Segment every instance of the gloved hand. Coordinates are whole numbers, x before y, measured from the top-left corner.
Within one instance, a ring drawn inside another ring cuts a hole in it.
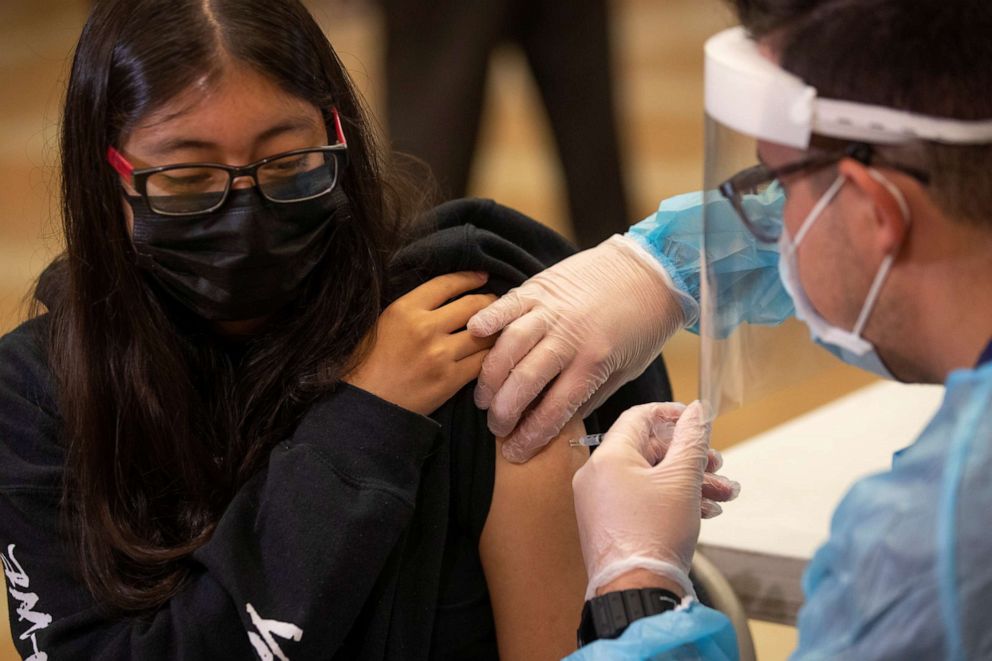
[[[681,305],[661,265],[629,237],[616,235],[592,249],[577,254],[538,274],[471,318],[467,330],[481,338],[503,331],[484,362],[474,396],[478,407],[489,410],[488,425],[497,437],[506,437],[501,450],[509,461],[524,462],[539,451],[579,411],[583,418],[625,383],[640,375],[659,354],[663,343],[686,322]],[[528,409],[553,379],[553,384],[534,406]]]
[[[606,434],[601,445],[573,478],[573,490],[581,544],[589,579],[587,599],[595,595],[596,589],[633,569],[645,569],[670,579],[682,587],[685,594],[694,594],[688,575],[700,527],[700,512],[704,496],[724,500],[734,499],[741,489],[738,483],[713,475],[709,487],[704,486],[704,471],[718,468],[708,456],[710,430],[701,403],[695,402],[688,407],[672,403],[640,405],[626,411]]]

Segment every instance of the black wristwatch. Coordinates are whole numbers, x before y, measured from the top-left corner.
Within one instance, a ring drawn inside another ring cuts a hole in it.
[[[619,637],[631,623],[642,618],[675,609],[682,602],[675,593],[661,588],[645,588],[611,592],[585,602],[577,635],[579,648],[598,639],[609,639]]]

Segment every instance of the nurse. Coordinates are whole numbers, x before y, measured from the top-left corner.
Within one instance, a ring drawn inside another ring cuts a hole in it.
[[[945,402],[918,440],[894,457],[891,471],[860,481],[835,513],[830,538],[808,567],[796,658],[990,658],[992,647],[985,606],[992,597],[992,538],[985,523],[992,504],[992,287],[992,66],[992,7],[980,1],[924,2],[736,1],[742,26],[714,36],[706,45],[707,194],[675,197],[638,226],[544,272],[475,316],[468,327],[480,336],[503,332],[485,362],[476,395],[509,458],[525,462],[577,411],[585,412],[641,370],[678,328],[695,327],[702,334],[702,397],[715,415],[762,393],[778,373],[815,371],[825,348],[843,360],[903,382],[946,384]],[[584,642],[608,637],[581,650],[576,658],[733,658],[733,638],[726,619],[694,602],[684,580],[698,531],[698,496],[709,415],[698,406],[689,407],[673,425],[658,406],[630,410],[573,481],[590,583]],[[611,613],[630,628],[604,626],[595,613]],[[796,334],[793,314],[808,325],[810,339]]]

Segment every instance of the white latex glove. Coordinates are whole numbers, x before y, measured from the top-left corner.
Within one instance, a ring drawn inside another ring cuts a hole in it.
[[[578,411],[584,418],[625,383],[639,376],[658,355],[665,341],[686,323],[677,292],[660,264],[630,237],[615,235],[595,248],[576,254],[535,276],[471,318],[467,330],[481,338],[503,331],[484,361],[475,394],[475,404],[488,412],[489,429],[498,437],[506,437],[502,447],[503,457],[516,462],[526,461],[551,440]]]
[[[601,445],[573,478],[574,499],[582,549],[589,579],[587,599],[595,595],[596,589],[633,569],[644,569],[665,577],[681,586],[685,594],[695,595],[688,576],[700,527],[700,515],[704,494],[704,470],[714,470],[712,457],[708,458],[710,430],[701,403],[695,402],[688,407],[672,403],[643,405],[627,410],[606,434]],[[721,477],[723,501],[738,496],[740,485]]]

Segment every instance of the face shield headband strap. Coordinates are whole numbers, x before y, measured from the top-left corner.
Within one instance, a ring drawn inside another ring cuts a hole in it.
[[[802,149],[808,149],[813,134],[877,144],[895,144],[921,140],[952,144],[992,144],[992,119],[970,121],[927,116],[886,107],[841,100],[820,98],[816,89],[783,69],[760,53],[757,45],[740,26],[720,32],[709,39],[705,46],[705,107],[708,115],[725,126],[752,137]]]

